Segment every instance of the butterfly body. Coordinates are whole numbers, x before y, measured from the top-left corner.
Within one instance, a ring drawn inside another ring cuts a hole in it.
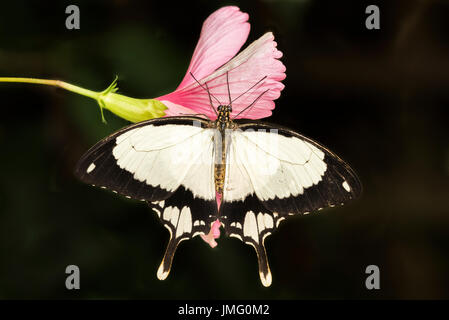
[[[218,112],[217,121],[211,121],[211,128],[215,128],[216,130],[214,137],[214,142],[215,157],[216,161],[214,169],[215,189],[217,194],[222,198],[226,171],[226,130],[235,129],[236,127],[235,123],[230,119],[230,115],[232,111],[232,107],[228,105],[221,105],[217,107]]]
[[[219,220],[228,236],[235,237],[254,247],[258,257],[260,278],[264,286],[269,286],[272,280],[264,244],[265,239],[278,227],[280,222],[291,215],[304,214],[328,207],[342,204],[358,196],[361,191],[361,184],[352,169],[336,155],[320,144],[291,130],[256,121],[230,119],[231,106],[220,106],[216,122],[197,117],[170,117],[150,120],[126,127],[96,144],[81,158],[76,170],[76,175],[85,182],[107,188],[134,199],[146,201],[169,231],[170,239],[162,262],[157,273],[159,279],[164,279],[168,276],[175,251],[179,243],[200,234],[208,234],[214,221]],[[222,203],[217,205],[217,193]]]

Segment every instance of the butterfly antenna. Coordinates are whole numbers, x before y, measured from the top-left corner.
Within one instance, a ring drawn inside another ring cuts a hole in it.
[[[196,79],[194,75],[190,72],[190,74],[193,78],[198,84],[202,88],[207,91],[209,98],[211,107],[217,116],[218,116],[218,114],[215,109],[212,102],[212,96],[221,106],[221,102],[212,94],[211,94],[209,89],[206,82],[205,84],[206,88]]]
[[[226,71],[226,77],[227,87],[229,99],[229,104],[232,108],[232,104],[230,90],[229,82],[228,71]]]
[[[205,117],[206,118],[210,120],[210,119],[206,114],[202,113],[190,114],[192,113],[180,113],[180,115],[187,116],[200,116],[200,115]]]
[[[258,81],[252,86],[248,89],[233,100],[232,99],[231,103],[235,101],[242,96],[248,92],[256,86],[261,82],[267,78],[267,76],[264,76],[263,78]]]
[[[211,96],[210,91],[207,85],[207,83],[205,83],[205,84],[208,94],[211,107],[217,116],[218,118],[218,115],[213,105]]]
[[[263,95],[268,91],[270,90],[268,89],[266,90],[259,95],[252,103],[237,114],[233,119],[234,119],[244,112],[255,104],[262,96]]]

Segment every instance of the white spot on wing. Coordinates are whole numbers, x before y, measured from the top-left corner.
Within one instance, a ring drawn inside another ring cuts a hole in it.
[[[352,191],[351,190],[350,186],[349,185],[346,180],[342,183],[343,188],[348,192]]]
[[[244,236],[252,238],[257,244],[259,241],[257,223],[255,215],[253,211],[248,211],[245,217],[243,229]]]
[[[266,213],[265,215],[264,213],[264,223],[266,228],[273,228],[273,219],[270,215]]]
[[[259,232],[262,232],[265,228],[264,219],[264,215],[263,213],[259,213],[257,216],[257,220]]]
[[[268,272],[266,276],[261,272],[260,274],[260,278],[262,283],[265,287],[269,287],[270,286],[272,282],[272,277],[271,272],[269,269]]]
[[[86,172],[88,173],[92,172],[95,168],[96,167],[94,163],[91,163],[87,169]]]
[[[178,224],[179,213],[179,209],[176,207],[172,207],[172,209],[170,218],[170,222],[176,229],[177,224]]]
[[[172,207],[166,207],[163,213],[163,217],[162,218],[166,221],[170,221],[172,211]]]
[[[192,218],[190,208],[186,207],[183,207],[180,214],[178,226],[176,232],[176,237],[180,236],[184,233],[190,233],[192,230]]]
[[[164,271],[163,266],[164,261],[162,261],[158,269],[157,274],[157,278],[160,280],[165,280],[167,277],[169,273],[168,271]]]

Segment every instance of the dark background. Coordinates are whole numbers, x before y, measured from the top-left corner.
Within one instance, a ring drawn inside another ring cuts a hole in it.
[[[107,126],[103,124],[95,101],[59,89],[33,85],[0,83],[0,298],[88,298],[126,298],[175,299],[200,298],[292,299],[341,298],[386,299],[449,298],[449,127],[449,1],[323,1],[319,0],[261,1],[175,1],[140,2],[120,0],[112,1],[65,1],[51,2],[14,0],[2,4],[0,15],[0,76],[27,76],[62,80],[98,91],[105,89],[117,74],[121,94],[139,98],[151,98],[172,91],[181,80],[187,67],[205,18],[221,6],[235,4],[250,15],[251,31],[247,45],[267,31],[273,31],[287,69],[286,86],[269,121],[290,127],[325,144],[347,161],[358,173],[364,186],[362,198],[344,207],[325,210],[317,214],[289,219],[266,242],[273,275],[273,286],[265,289],[259,282],[255,250],[234,238],[220,238],[218,247],[212,250],[198,237],[179,246],[169,278],[164,281],[157,280],[156,273],[168,239],[168,232],[145,205],[78,182],[72,174],[76,162],[85,151],[98,140],[124,126],[128,123],[106,111]],[[81,290],[65,289],[65,267],[71,264],[79,265],[81,272]],[[66,30],[65,7],[77,3],[81,12],[81,30]],[[381,290],[365,289],[365,268],[372,264],[379,266],[381,274]],[[368,4],[378,4],[381,14],[381,30],[367,30],[365,9]]]

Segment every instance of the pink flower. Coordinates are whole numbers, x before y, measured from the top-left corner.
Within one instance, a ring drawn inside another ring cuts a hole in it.
[[[245,42],[249,34],[250,26],[248,22],[248,14],[241,12],[237,6],[227,6],[216,11],[207,18],[203,25],[200,37],[187,72],[177,89],[172,93],[156,98],[168,108],[165,112],[167,117],[183,114],[205,114],[212,120],[216,119],[216,114],[211,108],[208,93],[195,80],[192,75],[202,84],[206,84],[212,94],[223,104],[228,104],[229,100],[226,76],[228,72],[229,84],[233,109],[232,116],[235,116],[246,107],[250,105],[262,92],[269,90],[252,106],[236,118],[258,119],[270,116],[275,105],[273,100],[277,99],[284,86],[281,82],[285,77],[285,67],[279,59],[283,55],[276,47],[273,35],[270,31],[254,42],[238,55],[234,57]],[[218,102],[213,100],[216,109]]]
[[[195,49],[191,62],[184,78],[176,90],[166,95],[156,98],[168,108],[165,112],[166,116],[173,116],[185,114],[204,114],[212,120],[216,119],[216,113],[212,109],[207,91],[196,82],[193,75],[202,85],[206,85],[215,98],[219,100],[221,104],[229,104],[228,79],[233,111],[231,117],[257,119],[270,116],[275,106],[274,100],[278,98],[284,86],[281,82],[285,77],[285,67],[279,59],[283,55],[276,47],[273,35],[270,31],[254,42],[239,54],[235,56],[247,39],[250,28],[247,14],[240,11],[238,7],[228,6],[220,9],[209,16],[203,25],[199,41]],[[221,223],[218,218],[211,226],[210,232],[206,235],[201,235],[202,239],[213,248],[218,245],[215,239],[220,238],[220,229]],[[252,107],[239,114],[244,109],[256,100],[263,93]],[[220,207],[221,197],[217,193],[217,206]],[[214,107],[218,107],[218,102],[213,100]]]

